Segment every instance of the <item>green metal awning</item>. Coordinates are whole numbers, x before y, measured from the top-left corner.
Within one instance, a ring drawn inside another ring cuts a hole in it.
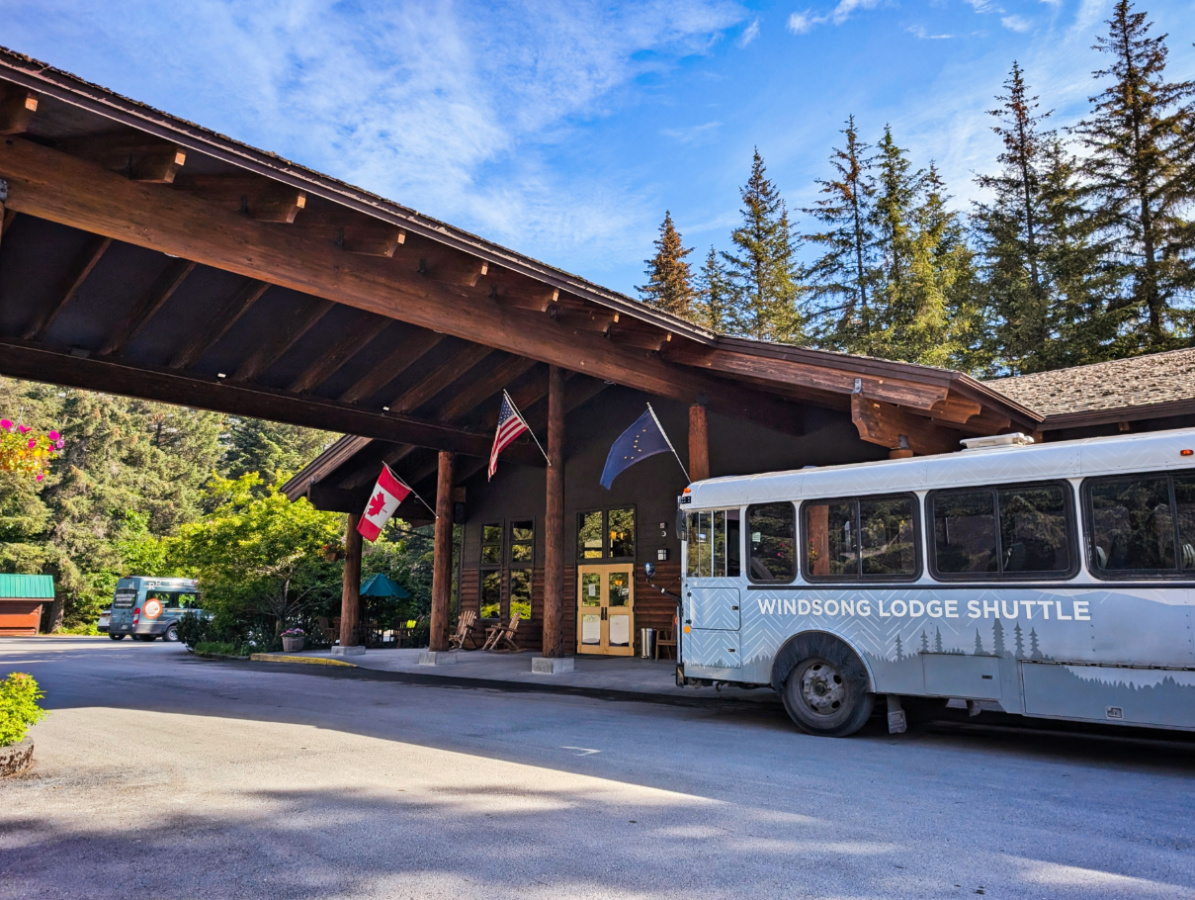
[[[55,595],[53,577],[49,575],[0,574],[0,599],[42,599],[53,600]]]

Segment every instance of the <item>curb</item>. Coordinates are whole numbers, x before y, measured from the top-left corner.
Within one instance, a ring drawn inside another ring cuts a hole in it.
[[[298,664],[354,668],[358,668],[355,664],[327,658],[295,656],[273,653],[254,653],[249,656],[250,661]]]
[[[534,693],[578,696],[615,702],[635,702],[688,707],[770,711],[781,708],[779,697],[769,691],[769,697],[763,700],[709,693],[703,696],[695,690],[692,695],[664,694],[585,686],[503,680],[406,672],[398,672],[367,668],[337,661],[283,657],[279,654],[255,654],[250,661],[315,662],[316,666],[303,667],[304,674],[326,677],[342,677],[356,680],[377,681],[446,688],[494,690],[509,693]]]
[[[188,650],[195,658],[214,660],[226,660],[245,661],[251,657],[228,654],[206,653]]]

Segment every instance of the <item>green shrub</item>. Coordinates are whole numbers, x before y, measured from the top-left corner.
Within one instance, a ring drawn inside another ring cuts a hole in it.
[[[95,623],[86,623],[67,627],[60,628],[56,633],[64,635],[87,635],[94,636],[100,634]]]
[[[13,673],[0,683],[0,747],[5,747],[19,742],[24,738],[27,728],[44,718],[47,714],[38,703],[44,696],[37,683],[30,675],[23,673]]]
[[[211,641],[201,641],[194,645],[193,649],[195,653],[201,654],[235,656],[242,656],[247,654],[241,646],[233,642]]]

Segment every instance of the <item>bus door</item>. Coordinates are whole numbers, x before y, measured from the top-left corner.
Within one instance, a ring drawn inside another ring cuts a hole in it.
[[[684,598],[686,659],[694,664],[733,668],[739,667],[739,631],[741,624],[741,601],[739,581],[741,550],[740,509],[692,512],[689,517],[686,565],[686,589]]]

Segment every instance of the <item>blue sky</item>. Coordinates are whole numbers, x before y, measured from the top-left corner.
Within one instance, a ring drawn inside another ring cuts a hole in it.
[[[990,167],[997,150],[987,114],[1014,58],[1061,126],[1084,114],[1099,56],[1091,48],[1112,0],[801,0],[795,3],[653,0],[626,3],[550,2],[505,3],[349,0],[204,0],[112,3],[59,0],[0,0],[0,43],[187,119],[339,177],[618,290],[633,292],[665,209],[670,209],[696,261],[711,244],[726,248],[755,145],[793,212],[812,202],[844,118],[854,112],[864,138],[874,142],[887,122],[919,166],[935,158],[959,207],[977,196],[972,174]],[[1159,31],[1168,31],[1173,77],[1195,78],[1195,4],[1190,0],[1141,0]]]

